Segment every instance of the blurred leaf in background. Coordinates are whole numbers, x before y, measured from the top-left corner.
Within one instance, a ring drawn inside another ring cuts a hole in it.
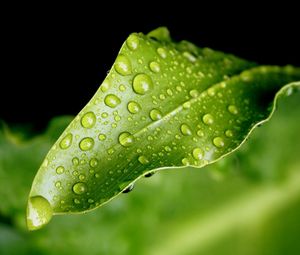
[[[135,190],[128,195],[121,196],[99,210],[92,211],[86,215],[58,216],[44,229],[34,232],[28,232],[25,227],[25,215],[26,201],[32,179],[45,154],[61,132],[71,120],[70,116],[53,119],[45,133],[29,138],[18,131],[12,132],[3,124],[0,133],[0,194],[1,198],[0,209],[0,254],[110,254],[199,254],[220,255],[235,254],[247,255],[253,254],[260,255],[299,254],[300,250],[299,238],[300,234],[300,161],[299,157],[300,145],[299,127],[300,119],[299,94],[280,100],[278,109],[271,121],[255,131],[239,151],[213,165],[200,169],[189,168],[163,171],[150,178],[145,178],[137,182]]]

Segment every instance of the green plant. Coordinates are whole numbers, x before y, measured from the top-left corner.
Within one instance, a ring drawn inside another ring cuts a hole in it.
[[[300,69],[289,66],[283,68],[276,66],[259,66],[241,59],[205,48],[201,49],[186,41],[177,43],[172,42],[167,29],[160,28],[151,32],[146,36],[141,34],[131,34],[122,47],[113,66],[105,80],[89,103],[70,124],[49,152],[34,180],[28,203],[28,229],[37,229],[47,223],[53,214],[75,213],[89,211],[109,201],[126,189],[140,177],[153,171],[165,168],[188,166],[203,167],[227,155],[239,147],[255,127],[268,120],[274,112],[278,97],[290,94],[299,87],[299,83],[290,83],[300,78]]]

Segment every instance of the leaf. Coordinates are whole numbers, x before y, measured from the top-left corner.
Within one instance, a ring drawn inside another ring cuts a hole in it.
[[[180,167],[188,165],[202,167],[218,160],[239,147],[254,127],[269,119],[275,109],[277,97],[292,93],[299,88],[299,83],[284,84],[300,79],[300,69],[289,66],[285,67],[270,66],[254,67],[254,64],[207,48],[201,49],[188,42],[184,41],[178,43],[172,42],[166,29],[160,28],[146,36],[142,34],[131,34],[122,47],[113,67],[99,89],[91,100],[71,123],[51,149],[34,179],[28,202],[27,220],[28,228],[32,230],[37,229],[48,223],[53,214],[76,213],[92,210],[107,202],[127,188],[138,178],[150,172],[168,167]]]

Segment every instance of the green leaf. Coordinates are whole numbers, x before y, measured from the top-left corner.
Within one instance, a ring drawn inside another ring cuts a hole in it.
[[[300,68],[269,66],[254,67],[254,64],[232,56],[205,48],[201,49],[188,42],[184,41],[178,43],[172,42],[166,29],[161,28],[152,32],[147,36],[140,34],[131,34],[122,47],[111,70],[99,89],[91,100],[71,123],[51,149],[34,179],[29,199],[27,217],[28,228],[32,230],[42,227],[50,220],[53,214],[77,213],[92,210],[107,202],[130,186],[129,185],[140,177],[150,172],[168,167],[182,167],[188,165],[202,167],[223,157],[239,147],[250,133],[253,128],[269,119],[274,111],[278,97],[291,94],[300,87],[299,83],[286,84],[300,79]]]

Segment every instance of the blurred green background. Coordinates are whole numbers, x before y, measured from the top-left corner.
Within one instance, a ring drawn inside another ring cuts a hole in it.
[[[53,119],[44,133],[35,135],[20,128],[9,127],[2,122],[0,134],[0,251],[0,255],[25,254],[88,254],[92,255],[137,254],[155,255],[196,254],[223,255],[227,254],[246,255],[265,255],[300,254],[300,159],[300,93],[280,100],[278,109],[270,122],[255,130],[241,149],[217,163],[201,169],[188,168],[162,171],[149,178],[139,180],[134,190],[128,194],[121,195],[101,208],[83,215],[56,216],[44,229],[34,232],[27,232],[25,224],[25,215],[26,201],[33,177],[48,149],[72,118],[66,116]]]

